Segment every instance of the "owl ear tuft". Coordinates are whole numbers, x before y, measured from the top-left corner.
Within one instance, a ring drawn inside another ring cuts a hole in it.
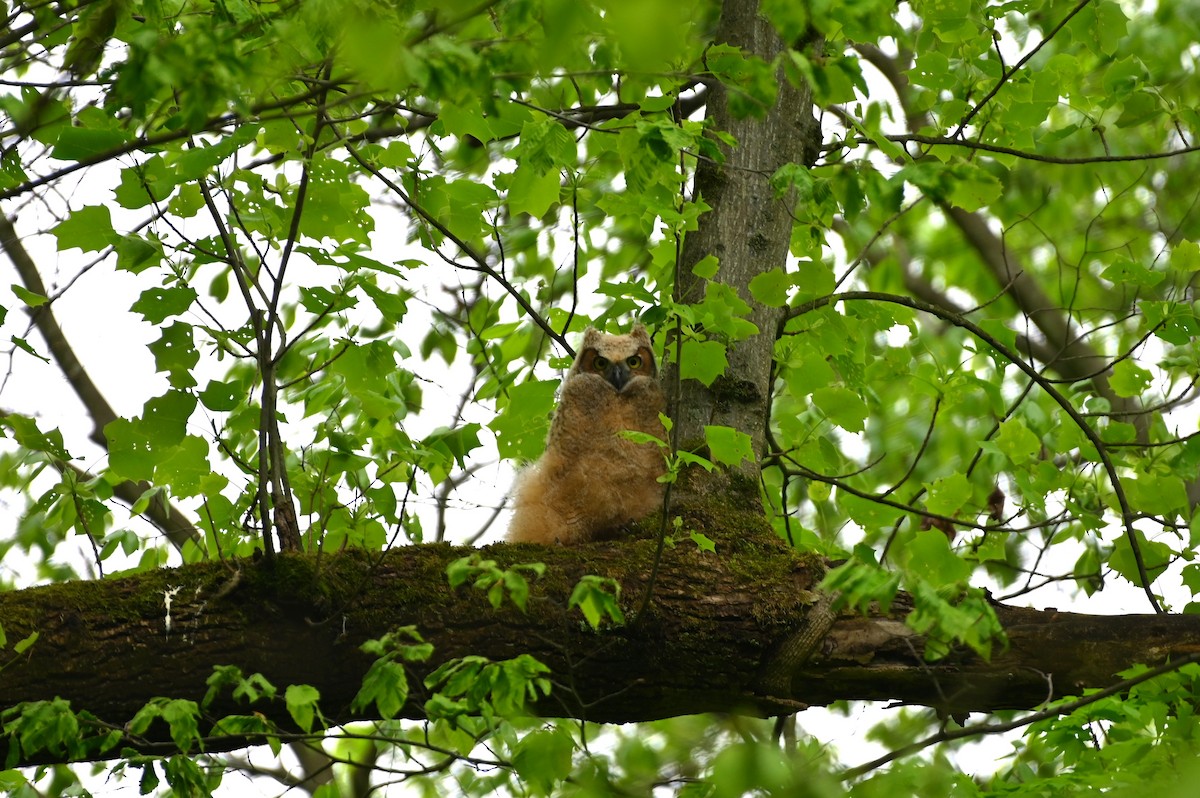
[[[599,344],[602,333],[593,327],[589,326],[584,333],[579,348],[581,352],[589,348],[596,348]]]
[[[651,346],[651,340],[645,325],[638,323],[632,327],[629,336],[648,348]]]

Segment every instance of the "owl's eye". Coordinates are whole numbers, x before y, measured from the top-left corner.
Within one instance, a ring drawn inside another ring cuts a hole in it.
[[[603,371],[610,365],[610,361],[608,359],[601,356],[596,356],[593,361],[594,368],[598,371]]]
[[[626,362],[630,369],[634,369],[635,370],[641,367],[643,362],[641,357],[637,354],[626,359]]]

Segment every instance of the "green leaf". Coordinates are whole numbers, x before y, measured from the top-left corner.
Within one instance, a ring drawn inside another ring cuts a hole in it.
[[[513,767],[524,782],[540,795],[554,795],[555,789],[571,772],[572,761],[575,745],[571,735],[564,728],[530,731],[514,747],[512,758]]]
[[[480,558],[477,554],[454,559],[447,566],[446,570],[448,582],[451,588],[456,588],[462,585],[475,574],[480,566]],[[487,561],[492,563],[494,566],[494,561]]]
[[[15,346],[28,354],[46,363],[50,363],[50,360],[36,351],[31,344],[23,338],[13,335],[10,339]]]
[[[781,307],[787,304],[789,291],[793,284],[793,278],[780,268],[775,268],[757,275],[749,281],[748,288],[753,298],[760,303],[769,307]]]
[[[152,699],[138,711],[128,725],[130,731],[134,734],[144,734],[154,720],[161,719],[168,724],[172,739],[180,750],[186,752],[199,740],[199,729],[198,725],[200,709],[195,702],[183,699],[169,699],[160,697]]]
[[[1103,2],[1093,3],[1089,9],[1085,9],[1085,18],[1090,17],[1091,30],[1089,40],[1098,44],[1100,52],[1108,56],[1114,55],[1120,48],[1122,40],[1126,37],[1128,20],[1118,2],[1110,0]]]
[[[63,58],[63,68],[77,77],[88,77],[94,72],[99,64],[105,47],[115,31],[123,6],[122,0],[101,0],[82,14],[74,29],[73,34]]]
[[[682,379],[695,379],[710,387],[714,381],[725,372],[728,367],[725,345],[717,341],[700,341],[689,339],[682,344],[680,372]]]
[[[756,462],[752,446],[752,441],[749,435],[726,426],[704,426],[706,441],[712,460],[730,467],[738,467],[743,461]]]
[[[955,176],[949,196],[949,200],[952,204],[969,212],[974,212],[995,202],[1003,193],[1003,184],[994,176],[980,167],[973,164],[962,164],[955,171]]]
[[[105,205],[84,206],[71,212],[65,220],[50,229],[58,242],[58,250],[63,251],[77,246],[85,252],[102,250],[117,243],[121,239],[113,228],[109,208]]]
[[[707,459],[692,453],[680,450],[676,453],[675,457],[680,464],[689,466],[692,465],[698,466],[707,471],[711,472],[715,466],[713,462]]]
[[[708,254],[699,260],[692,268],[692,273],[698,278],[711,280],[716,276],[719,270],[719,261],[714,255]]]
[[[440,110],[438,117],[448,133],[459,138],[471,137],[483,143],[491,141],[494,137],[492,129],[477,100],[462,103],[450,103]],[[399,145],[399,150],[386,153],[386,158],[381,158],[381,164],[389,166],[403,166],[413,158],[412,150],[403,142],[393,142],[392,145]]]
[[[809,30],[810,16],[806,5],[785,0],[764,0],[761,4],[761,13],[770,20],[784,41],[798,41]]]
[[[197,292],[189,286],[179,285],[167,288],[152,288],[145,290],[131,308],[135,312],[140,313],[145,320],[153,324],[161,324],[167,317],[184,314],[198,298]]]
[[[742,340],[756,334],[759,330],[753,323],[744,317],[750,314],[751,308],[739,295],[735,288],[720,282],[710,281],[705,284],[705,295],[702,303],[692,306],[697,322],[704,326],[705,334],[711,338],[722,337],[730,341]]]
[[[319,690],[309,685],[289,685],[285,692],[285,699],[287,710],[298,726],[306,732],[312,731],[314,724],[314,719],[320,715],[317,706],[320,696]]]
[[[844,387],[832,386],[814,390],[811,394],[813,402],[832,423],[850,432],[862,432],[865,428],[865,422],[868,415],[867,405],[856,393]]]
[[[1173,559],[1173,553],[1170,547],[1161,542],[1148,540],[1140,530],[1134,530],[1140,554],[1151,584],[1162,574]],[[1144,587],[1127,533],[1116,540],[1107,564],[1117,573],[1128,581],[1140,587]]]
[[[21,286],[13,283],[10,288],[15,295],[28,307],[33,308],[39,307],[45,304],[49,301],[47,297],[28,290]]]
[[[186,435],[188,421],[196,407],[197,399],[188,392],[173,390],[147,401],[144,406],[143,416],[139,426],[156,447],[174,446],[182,442]]]
[[[754,741],[733,742],[724,748],[713,758],[711,782],[719,787],[712,792],[713,798],[732,798],[749,794],[776,795],[788,795],[793,784],[788,760],[778,747]]]
[[[1186,587],[1190,590],[1193,596],[1200,593],[1200,564],[1191,564],[1186,566],[1182,569],[1181,576],[1182,581]]]
[[[926,636],[924,656],[927,661],[935,661],[952,653],[954,643],[966,644],[985,660],[989,659],[994,644],[1004,644],[1007,638],[986,593],[981,589],[969,587],[965,588],[950,574],[934,574],[940,577],[951,577],[951,581],[940,584],[919,567],[910,570],[909,588],[914,604],[913,610],[905,617],[905,623],[915,631]],[[925,533],[941,536],[938,532],[929,530]]]
[[[200,767],[197,760],[185,755],[175,755],[164,761],[164,774],[167,782],[170,787],[170,794],[178,796],[200,796],[208,794],[210,790],[210,778],[207,772]]]
[[[212,380],[198,396],[202,404],[208,409],[214,411],[231,411],[244,401],[246,394],[245,386],[241,383],[229,382],[223,382]]]
[[[510,214],[526,213],[535,218],[540,218],[559,200],[561,176],[557,170],[541,172],[530,164],[522,163],[517,167],[508,191],[508,202]]]
[[[981,543],[971,551],[969,556],[981,562],[1004,562],[1008,559],[1007,548],[1007,537],[1004,533],[990,532],[985,535]]]
[[[184,392],[172,391],[147,401],[142,417],[131,420],[117,419],[105,426],[105,436],[108,442],[110,468],[124,478],[138,481],[148,481],[153,478],[155,466],[177,455],[177,447],[185,440],[188,421],[196,405],[196,397]],[[198,454],[202,445],[207,453],[207,442],[197,438],[198,443],[190,444],[193,454]],[[189,465],[196,473],[208,473],[203,460]]]
[[[524,613],[527,609],[527,605],[529,593],[529,586],[527,580],[518,572],[514,570],[507,570],[502,573],[502,579],[501,583],[503,592],[509,596],[511,601]],[[493,607],[498,608],[500,602],[493,602]]]
[[[330,313],[339,313],[356,306],[358,302],[356,298],[341,290],[331,290],[322,286],[300,286],[301,306],[309,312],[318,315]]]
[[[1112,263],[1101,271],[1100,276],[1111,283],[1129,285],[1138,288],[1150,288],[1163,281],[1166,275],[1160,271],[1153,271],[1145,266],[1126,257],[1116,257]]]
[[[155,469],[155,479],[158,483],[170,486],[172,494],[179,497],[190,497],[199,495],[203,492],[202,485],[204,479],[212,475],[213,469],[208,460],[210,448],[207,440],[198,436],[187,435],[171,452],[158,463]]]
[[[150,760],[140,765],[142,772],[139,782],[139,791],[141,795],[148,795],[158,788],[160,782],[154,760]]]
[[[1122,397],[1132,397],[1142,395],[1151,385],[1153,378],[1151,372],[1141,368],[1131,359],[1125,359],[1113,366],[1110,384],[1116,394]]]
[[[121,236],[116,244],[117,260],[117,268],[134,274],[138,274],[158,264],[162,257],[162,250],[157,241],[150,241],[137,236]]]
[[[478,435],[481,427],[478,423],[469,423],[453,428],[440,428],[433,431],[421,441],[422,446],[428,450],[443,453],[461,469],[465,469],[467,456],[481,445]],[[439,481],[435,475],[435,481]]]
[[[573,590],[568,602],[568,609],[578,606],[589,626],[598,630],[602,624],[609,621],[618,626],[624,625],[625,617],[618,603],[620,592],[620,585],[616,580],[592,575],[584,575]]]
[[[1122,482],[1129,503],[1135,511],[1162,517],[1171,516],[1186,510],[1189,505],[1185,484],[1182,478],[1173,474],[1137,472],[1134,479],[1124,478]]]
[[[955,473],[938,479],[925,485],[927,492],[925,503],[926,509],[930,512],[941,516],[952,517],[970,499],[972,492],[970,483],[963,474]]]
[[[1200,244],[1190,240],[1182,240],[1171,250],[1169,265],[1170,269],[1188,274],[1200,271]]]
[[[886,528],[893,524],[903,515],[903,511],[885,504],[856,496],[845,491],[839,491],[837,497],[837,505],[846,512],[850,519],[866,529],[875,530]]]
[[[778,91],[778,83],[776,79],[774,65],[755,55],[728,44],[714,44],[706,50],[705,62],[714,75],[731,88],[729,95],[729,108],[734,117],[739,119],[749,116],[763,117],[774,104]]]
[[[61,432],[57,429],[53,429],[48,432],[43,432],[34,418],[14,413],[4,415],[0,415],[0,426],[5,427],[12,431],[13,437],[20,446],[31,451],[44,452],[59,460],[66,461],[73,459],[65,447]]]
[[[952,552],[947,536],[938,529],[917,530],[912,538],[905,544],[903,554],[906,572],[916,575],[934,585],[948,585],[963,582],[969,578],[972,570],[972,565]]]
[[[172,739],[180,751],[187,752],[200,740],[199,725],[200,710],[198,705],[193,701],[182,699],[166,700],[161,709],[161,718],[168,723]]]
[[[406,671],[403,665],[388,658],[380,658],[372,664],[364,678],[362,686],[352,701],[352,708],[357,711],[362,711],[373,704],[377,707],[381,717],[385,719],[391,719],[397,716],[407,701],[409,690]]]
[[[233,687],[232,694],[235,700],[243,700],[253,703],[264,697],[270,699],[275,697],[277,690],[261,673],[255,673],[245,677],[239,667],[231,666],[214,666],[214,671],[206,681],[208,689],[200,707],[207,708],[225,687]]]
[[[200,191],[199,186],[193,183],[188,183],[181,186],[168,203],[168,211],[182,218],[192,218],[205,206],[202,192]]]
[[[554,396],[559,383],[555,381],[529,380],[509,388],[509,400],[499,414],[487,425],[495,434],[499,453],[502,458],[529,461],[534,459],[542,452],[549,429]]]
[[[60,131],[54,148],[51,153],[51,157],[63,161],[82,161],[114,150],[129,141],[127,132],[120,129],[102,129],[73,126],[64,126]]]
[[[1039,438],[1018,418],[1011,418],[1001,424],[999,433],[995,437],[996,447],[1015,465],[1022,465],[1034,460],[1040,455],[1042,446]]]
[[[13,650],[15,654],[22,654],[38,641],[40,633],[35,631],[30,634],[15,644]],[[0,639],[0,648],[4,648],[4,643]],[[1,638],[3,633],[0,633]]]
[[[501,569],[494,560],[486,559],[478,554],[472,555],[454,560],[447,567],[447,577],[451,587],[457,587],[473,580],[474,588],[485,590],[492,608],[499,609],[506,594],[522,612],[526,611],[529,592],[528,581],[519,572],[528,571],[536,575],[544,573],[545,566],[540,563],[517,564],[508,569]]]
[[[163,328],[161,337],[148,346],[154,357],[157,371],[167,373],[170,384],[175,388],[191,388],[197,384],[191,370],[199,363],[200,355],[194,345],[192,325],[181,321],[175,321],[171,326]]]
[[[135,481],[148,481],[153,477],[154,467],[157,459],[152,450],[149,438],[141,429],[139,425],[125,419],[116,419],[105,426],[104,431],[109,450],[109,463],[111,470],[124,479]]]
[[[80,743],[80,731],[78,719],[67,701],[59,698],[48,701],[36,701],[17,705],[20,714],[13,720],[10,715],[5,724],[5,731],[19,742],[23,754],[30,755],[44,750],[60,756],[78,747]]]

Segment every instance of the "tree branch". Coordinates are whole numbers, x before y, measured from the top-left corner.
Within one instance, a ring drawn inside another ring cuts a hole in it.
[[[1095,448],[1108,478],[1120,510],[1125,533],[1135,561],[1143,590],[1156,613],[1163,613],[1162,608],[1150,587],[1151,581],[1148,576],[1135,531],[1132,525],[1135,516],[1129,504],[1121,481],[1104,442],[1083,416],[1050,381],[1006,345],[966,318],[908,297],[872,292],[847,292],[822,297],[791,309],[788,316],[792,318],[836,302],[861,300],[885,302],[905,306],[940,318],[965,330],[997,351],[1022,371],[1046,393],[1070,418]]]
[[[94,425],[90,439],[107,452],[108,442],[103,429],[118,417],[78,358],[58,323],[49,302],[36,308],[29,308],[29,315],[55,361],[85,408]],[[49,296],[39,271],[24,246],[13,224],[4,214],[0,213],[0,246],[13,264],[25,288],[38,295]],[[180,550],[187,541],[203,541],[203,536],[186,515],[168,501],[151,501],[145,513],[146,518]],[[145,482],[134,483],[126,481],[114,487],[114,493],[124,502],[131,506],[152,486]]]
[[[638,539],[573,548],[499,544],[483,551],[503,568],[534,559],[547,563],[546,573],[532,582],[528,615],[507,604],[494,611],[482,590],[447,587],[445,566],[473,550],[437,545],[402,547],[376,559],[355,551],[323,556],[284,553],[270,561],[240,562],[240,577],[231,578],[227,563],[204,563],[120,579],[54,585],[0,594],[0,616],[13,640],[39,630],[40,639],[24,654],[8,660],[0,686],[0,709],[59,696],[117,730],[156,695],[201,702],[214,666],[235,663],[246,674],[260,673],[281,690],[291,684],[310,684],[321,693],[321,713],[331,726],[373,716],[349,707],[371,662],[358,645],[411,623],[435,647],[431,661],[407,666],[411,692],[401,717],[425,718],[423,678],[447,660],[470,654],[501,661],[528,652],[550,667],[556,683],[573,685],[574,692],[555,692],[535,711],[602,722],[630,722],[711,711],[767,715],[840,700],[889,700],[932,706],[946,712],[1033,708],[1049,700],[1111,685],[1114,675],[1141,661],[1152,665],[1200,653],[1200,616],[1098,616],[997,606],[1010,645],[987,662],[965,649],[933,662],[924,661],[924,639],[903,623],[909,605],[901,594],[890,615],[834,613],[827,633],[807,658],[781,671],[789,642],[819,619],[812,617],[824,564],[774,546],[744,545],[746,529],[703,530],[718,539],[721,557],[680,546],[665,551],[653,604],[638,625],[592,632],[566,604],[574,584],[586,572],[618,579],[627,611],[644,589],[654,540]],[[210,715],[260,713],[285,732],[295,728],[282,698],[248,706],[224,694],[205,710]],[[149,753],[174,751],[167,728],[154,726],[141,738],[124,740]],[[216,737],[206,740],[206,753],[230,750],[256,740]],[[22,752],[17,764],[60,761],[64,754]],[[174,590],[169,629],[162,597]],[[113,750],[78,754],[93,758],[117,755]]]

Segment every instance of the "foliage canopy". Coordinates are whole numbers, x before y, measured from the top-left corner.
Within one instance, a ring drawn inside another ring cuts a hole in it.
[[[772,528],[790,547],[845,561],[826,581],[852,607],[911,595],[910,626],[928,636],[931,660],[963,645],[985,657],[1006,644],[983,588],[1004,600],[1098,608],[1193,613],[1200,586],[1198,379],[1200,16],[1189,2],[807,2],[762,0],[760,11],[789,46],[769,57],[756,40],[726,36],[715,2],[528,0],[248,2],[241,0],[11,0],[0,4],[0,241],[14,271],[0,302],[8,366],[0,392],[0,481],[14,516],[1,541],[10,587],[251,555],[495,539],[510,468],[540,453],[560,369],[583,328],[647,323],[683,380],[722,390],[732,349],[759,335],[773,341],[767,433],[718,424],[703,430],[704,450],[669,453],[681,463],[753,468]],[[429,676],[430,721],[394,720],[411,689],[406,665],[429,657],[420,628],[369,642],[375,660],[355,704],[378,709],[379,725],[326,731],[317,691],[229,668],[213,673],[212,690],[247,702],[247,714],[223,719],[220,732],[281,738],[252,714],[254,701],[282,701],[305,737],[275,769],[254,756],[203,755],[205,705],[165,696],[128,721],[128,735],[165,722],[183,754],[162,759],[129,755],[109,766],[148,792],[207,793],[236,769],[329,796],[402,782],[423,793],[794,795],[1064,794],[1188,783],[1172,763],[1195,757],[1196,663],[1019,730],[1009,758],[972,767],[953,751],[977,737],[964,733],[877,767],[851,770],[856,750],[827,748],[813,709],[798,736],[746,718],[686,717],[625,729],[526,718],[523,707],[553,688],[542,664],[524,655],[499,663],[466,656]],[[724,165],[743,144],[713,122],[717,87],[733,120],[762,120],[788,84],[810,89],[820,134],[813,161],[754,170],[764,204],[782,204],[792,216],[787,258],[730,283],[719,251],[684,263],[683,243],[712,209],[692,188],[697,169]],[[81,720],[61,701],[5,709],[0,721],[22,748],[71,755]],[[541,567],[504,568],[479,555],[456,562],[448,578],[484,590],[492,605],[524,608]],[[625,622],[637,602],[600,577],[588,577],[571,599],[591,626]],[[871,742],[898,751],[956,719],[900,709],[878,715]],[[76,770],[0,772],[5,789],[76,789]],[[713,539],[663,520],[673,544],[714,548]],[[65,381],[80,401],[66,422],[48,408]],[[751,308],[778,309],[779,329],[759,329]],[[680,297],[680,276],[706,279],[699,296]]]

